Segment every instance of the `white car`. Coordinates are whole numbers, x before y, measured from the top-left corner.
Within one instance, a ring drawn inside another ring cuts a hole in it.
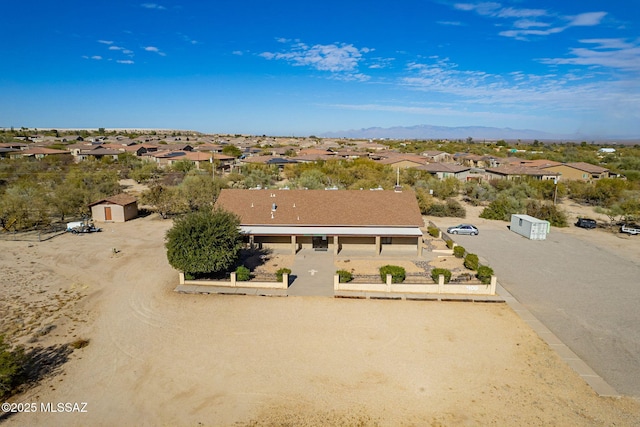
[[[620,232],[629,234],[630,235],[636,235],[640,234],[640,227],[625,224],[621,227]]]
[[[479,232],[478,228],[473,225],[469,224],[460,224],[455,226],[447,228],[447,233],[452,234],[460,234],[477,235],[480,233]]]

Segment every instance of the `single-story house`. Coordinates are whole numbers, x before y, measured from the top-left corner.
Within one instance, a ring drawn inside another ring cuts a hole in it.
[[[532,167],[518,166],[501,166],[503,167],[491,168],[486,168],[484,172],[488,175],[488,179],[504,179],[509,180],[520,179],[524,177],[529,177],[538,180],[552,180],[557,179],[560,174],[547,169],[540,169]]]
[[[306,154],[302,155],[298,155],[293,158],[297,163],[312,163],[322,161],[327,161],[340,160],[334,155],[336,154],[331,155],[323,154]]]
[[[426,150],[428,151],[421,152],[420,155],[426,157],[429,162],[446,162],[451,160],[451,156],[449,153],[437,150]]]
[[[297,160],[286,157],[271,156],[265,155],[267,156],[253,156],[242,158],[240,160],[240,164],[241,166],[249,164],[257,164],[274,165],[281,169],[288,164],[295,164],[299,162]]]
[[[378,163],[390,166],[395,169],[402,168],[400,169],[412,168],[416,168],[426,164],[427,160],[425,157],[413,154],[405,154],[395,153],[389,152],[385,157],[376,161]]]
[[[234,213],[240,217],[240,228],[250,244],[288,250],[295,254],[300,249],[331,250],[336,254],[345,249],[362,251],[379,254],[387,249],[405,250],[420,255],[422,250],[422,229],[424,225],[414,191],[354,190],[284,190],[262,189],[258,190],[222,189],[215,206]]]
[[[78,151],[76,157],[76,161],[80,161],[87,160],[91,158],[98,160],[105,158],[110,158],[113,160],[117,160],[119,155],[124,152],[118,149],[113,149],[107,148],[101,145],[91,149],[81,150]]]
[[[441,180],[451,177],[458,179],[462,181],[466,181],[470,173],[471,167],[448,163],[431,163],[415,168],[419,170],[424,170]]]
[[[137,199],[129,194],[122,193],[117,195],[105,198],[92,203],[89,206],[91,209],[93,221],[108,222],[124,222],[137,217],[138,213]]]
[[[63,150],[54,149],[42,147],[34,147],[22,150],[10,154],[10,157],[14,158],[23,157],[31,157],[40,160],[46,157],[52,156],[63,157],[67,157],[71,158],[71,154],[69,151]]]
[[[513,166],[519,166],[535,168],[541,168],[560,165],[563,163],[545,159],[528,160],[522,159],[517,159],[517,160],[509,161],[508,165]],[[506,159],[510,160],[510,158]]]
[[[570,163],[564,163],[559,165],[544,167],[540,169],[561,174],[563,180],[576,180],[589,181],[604,178],[608,178],[610,172],[608,169],[595,165],[583,162],[574,162]]]
[[[17,152],[21,151],[20,150],[8,147],[4,147],[0,146],[0,157],[7,157],[11,154]]]
[[[300,156],[335,156],[335,152],[329,150],[314,148],[306,148],[298,151],[297,155]]]
[[[472,167],[484,168],[489,167],[496,167],[499,162],[498,158],[492,156],[480,155],[465,153],[458,153],[453,156],[454,160],[464,165]]]
[[[23,150],[29,148],[29,144],[27,144],[19,142],[9,142],[5,143],[0,143],[0,148],[8,148],[18,150]]]
[[[222,151],[224,147],[223,145],[217,144],[206,143],[196,146],[195,149],[196,151],[205,152],[222,153]]]

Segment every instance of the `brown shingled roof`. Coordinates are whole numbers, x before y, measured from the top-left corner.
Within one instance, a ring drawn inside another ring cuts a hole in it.
[[[584,162],[570,162],[572,163],[567,163],[564,165],[580,170],[590,173],[603,173],[609,170],[607,169],[599,166]]]
[[[117,205],[124,206],[138,201],[135,197],[125,193],[121,193],[116,195],[108,197],[92,203],[88,205],[89,207],[100,204],[105,203],[115,204]]]
[[[363,226],[422,227],[423,222],[415,195],[413,191],[396,192],[392,191],[350,190],[257,190],[223,189],[216,203],[216,207],[221,207],[238,215],[242,225],[286,225],[299,226],[303,225]],[[276,210],[272,212],[272,206],[275,202]]]

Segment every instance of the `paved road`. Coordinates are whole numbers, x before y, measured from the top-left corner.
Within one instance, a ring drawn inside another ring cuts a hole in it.
[[[504,228],[482,228],[480,236],[455,236],[454,240],[471,252],[479,254],[496,272],[500,284],[506,289],[594,370],[621,394],[640,397],[640,260],[621,256],[576,237],[553,229],[546,241],[531,241],[508,230],[505,223]]]

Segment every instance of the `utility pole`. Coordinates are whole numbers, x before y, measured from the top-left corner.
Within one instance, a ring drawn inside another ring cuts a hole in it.
[[[215,181],[215,151],[212,151],[212,156],[210,159],[210,160],[212,167],[212,180]]]

